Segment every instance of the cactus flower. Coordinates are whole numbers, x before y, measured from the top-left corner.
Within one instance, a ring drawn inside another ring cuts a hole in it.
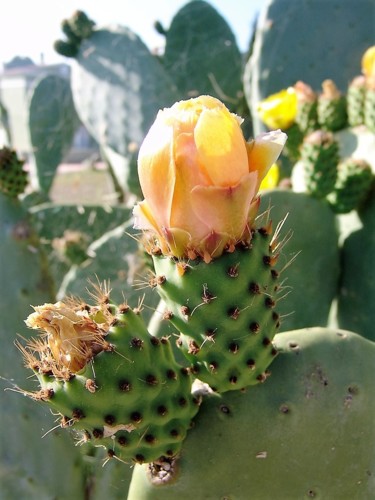
[[[233,248],[236,243],[250,238],[250,229],[259,205],[257,194],[261,182],[279,155],[286,140],[286,135],[280,131],[263,134],[249,142],[245,141],[240,125],[242,120],[231,112],[218,99],[208,96],[201,96],[190,100],[178,102],[171,107],[160,111],[140,149],[138,161],[138,172],[144,200],[134,207],[135,228],[154,232],[163,253],[181,257],[195,258],[199,255],[207,262],[218,256],[227,248]]]
[[[278,129],[278,128],[286,130],[294,124],[297,113],[297,95],[296,91],[292,86],[269,96],[258,104],[257,109],[258,115],[265,125],[271,129]]]
[[[363,55],[361,60],[362,72],[367,78],[374,77],[375,77],[375,45],[368,48]]]

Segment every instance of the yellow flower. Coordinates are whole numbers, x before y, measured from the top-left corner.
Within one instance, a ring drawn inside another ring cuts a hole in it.
[[[277,129],[279,128],[285,130],[289,128],[294,123],[297,112],[297,96],[296,91],[292,86],[287,89],[282,90],[277,93],[271,95],[259,103],[257,109],[260,118],[266,126],[272,129]]]
[[[361,64],[362,68],[362,72],[366,77],[370,77],[375,76],[375,46],[372,46],[366,50],[362,57]]]
[[[261,182],[271,165],[276,161],[286,141],[286,135],[280,131],[263,134],[249,143],[245,141],[240,125],[242,120],[231,112],[218,100],[208,95],[181,102],[159,112],[140,149],[138,161],[138,172],[144,200],[134,207],[135,227],[144,230],[150,230],[155,233],[163,253],[181,257],[194,258],[199,255],[207,261],[220,255],[225,248],[232,248],[236,243],[249,237],[249,229],[257,211],[258,205],[257,193]]]
[[[278,184],[279,178],[280,176],[278,164],[274,163],[269,170],[267,174],[262,181],[259,189],[260,191],[275,188]]]

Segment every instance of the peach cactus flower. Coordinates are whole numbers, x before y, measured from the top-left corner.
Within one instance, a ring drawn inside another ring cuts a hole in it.
[[[261,182],[268,170],[278,157],[286,140],[286,135],[280,131],[263,134],[247,143],[240,127],[242,119],[232,113],[218,100],[210,96],[201,96],[196,98],[175,103],[171,108],[164,109],[159,112],[140,149],[138,161],[138,172],[144,200],[134,207],[135,228],[155,232],[161,251],[172,256],[194,258],[200,255],[207,262],[221,254],[225,248],[233,248],[236,243],[250,238],[250,227],[256,215],[259,203],[257,193]]]

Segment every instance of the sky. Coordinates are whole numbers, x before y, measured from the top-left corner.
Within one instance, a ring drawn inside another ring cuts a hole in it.
[[[0,70],[4,62],[9,62],[14,56],[29,57],[36,63],[40,63],[42,53],[45,64],[53,64],[68,61],[64,58],[55,53],[52,46],[55,40],[62,37],[60,26],[61,20],[70,16],[77,9],[82,10],[100,26],[112,24],[120,24],[129,28],[139,35],[146,44],[152,49],[162,46],[164,38],[158,34],[153,27],[154,21],[159,20],[164,27],[168,28],[173,16],[189,0],[7,0],[2,6],[0,17]],[[207,0],[226,20],[234,33],[241,51],[245,51],[248,47],[254,19],[257,13],[267,0]]]

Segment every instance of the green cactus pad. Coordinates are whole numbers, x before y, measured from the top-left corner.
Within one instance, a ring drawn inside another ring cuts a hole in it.
[[[334,189],[327,197],[332,209],[337,213],[347,213],[360,207],[366,199],[371,190],[373,182],[373,174],[370,166],[366,161],[349,158],[339,163],[337,173],[337,178]]]
[[[209,2],[198,0],[188,3],[181,8],[174,17],[170,27],[166,34],[166,43],[163,64],[176,83],[182,99],[204,94],[212,95],[220,99],[232,110],[236,110],[242,95],[242,56],[239,50],[233,33],[226,21]]]
[[[52,307],[65,323],[59,323],[61,337],[55,337],[42,349],[40,341],[23,348],[28,366],[34,369],[40,383],[40,392],[29,394],[32,398],[46,402],[61,415],[61,426],[78,431],[81,442],[89,442],[96,446],[106,448],[109,457],[125,462],[148,462],[177,455],[199,405],[199,400],[191,394],[191,377],[187,369],[179,366],[174,359],[168,338],[157,339],[149,334],[138,313],[125,304],[116,309],[104,299],[98,309],[81,304],[68,311],[64,304],[59,303]],[[51,305],[45,305],[30,316],[28,324],[34,328],[42,326],[44,317],[49,324],[56,325],[55,315],[51,315]],[[79,309],[89,311],[79,322],[73,317],[75,328],[76,336],[70,337],[66,318]],[[60,342],[60,338],[69,338],[75,348],[71,348],[69,343]],[[56,345],[60,351],[56,356]]]
[[[320,127],[318,126],[317,105],[317,101],[306,101],[304,102],[299,102],[297,109],[296,122],[303,133],[307,134]]]
[[[280,324],[280,318],[275,308],[279,294],[283,294],[278,272],[275,268],[277,253],[274,249],[275,243],[268,229],[264,228],[255,231],[249,247],[237,246],[234,252],[224,254],[208,264],[202,261],[182,261],[162,256],[153,256],[156,275],[154,282],[158,292],[167,305],[171,322],[181,333],[178,343],[192,365],[192,370],[196,377],[207,383],[215,390],[221,392],[239,389],[264,381],[267,376],[267,368],[277,353],[272,343],[272,339]]]
[[[14,150],[5,147],[0,150],[0,191],[11,198],[17,198],[17,196],[23,193],[28,183],[27,172],[23,169],[24,161],[21,161]]]
[[[264,385],[250,388],[245,392],[232,392],[221,395],[211,395],[204,399],[195,426],[186,439],[180,460],[164,467],[157,464],[140,466],[136,465],[127,500],[189,500],[193,498],[222,499],[291,500],[312,499],[372,499],[375,486],[374,424],[375,410],[373,366],[375,362],[375,344],[353,333],[320,328],[314,328],[277,334],[274,342],[281,352],[272,366],[272,375]]]
[[[321,130],[317,130],[308,135],[304,140],[301,149],[301,162],[303,165],[307,192],[317,198],[323,198],[333,190],[337,175],[337,165],[339,161],[339,150],[338,145],[330,132],[325,132]]]

